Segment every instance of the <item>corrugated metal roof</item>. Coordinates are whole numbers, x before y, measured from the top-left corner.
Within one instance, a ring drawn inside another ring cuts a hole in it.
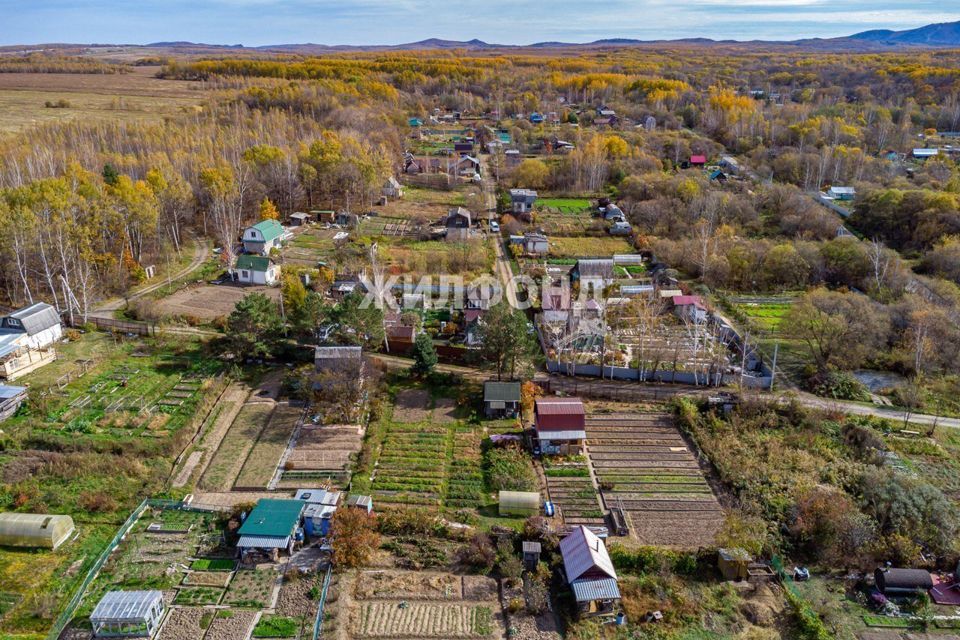
[[[246,535],[240,537],[237,544],[238,548],[258,548],[262,549],[285,548],[289,545],[290,540],[290,536],[281,537],[279,536],[266,536]]]
[[[568,583],[573,583],[592,570],[597,571],[615,580],[617,576],[611,560],[605,546],[598,536],[582,525],[573,529],[571,533],[561,540],[560,547]]]
[[[263,220],[252,226],[262,234],[264,241],[268,242],[282,235],[283,233],[283,227],[277,220]]]
[[[55,308],[49,304],[40,302],[19,309],[9,314],[3,321],[4,328],[17,331],[24,331],[31,336],[49,328],[60,324],[60,317]],[[16,319],[17,323],[12,326],[6,318]]]
[[[270,536],[277,537],[290,536],[296,528],[305,503],[299,500],[285,499],[261,499],[247,517],[237,533],[242,536]]]
[[[586,439],[585,430],[551,430],[540,427],[537,429],[539,438],[544,440],[557,441],[573,441]]]
[[[601,277],[611,279],[613,278],[614,264],[612,259],[580,259],[576,265],[576,270],[580,277]]]
[[[585,411],[582,402],[579,398],[543,398],[537,399],[535,405],[536,413],[543,415],[585,415]]]
[[[532,541],[522,541],[522,553],[540,553],[542,549],[542,546],[540,542]]]
[[[151,608],[162,601],[163,595],[158,589],[148,591],[112,591],[105,594],[89,617],[92,623],[102,622],[123,621],[139,622],[148,619]]]
[[[235,269],[239,269],[260,272],[264,272],[268,271],[271,265],[271,261],[269,257],[250,255],[246,254],[238,257],[235,265]]]
[[[576,581],[570,585],[572,589],[577,602],[588,602],[596,600],[601,600],[620,599],[621,597],[618,586],[617,580],[610,578],[606,579]]]
[[[27,387],[4,385],[0,385],[0,400],[7,400],[18,396],[27,392]]]
[[[498,401],[503,402],[519,402],[521,395],[521,386],[519,382],[486,381],[484,384],[484,402]]]
[[[359,360],[361,356],[362,350],[362,346],[317,346],[315,350],[315,359],[355,359]]]

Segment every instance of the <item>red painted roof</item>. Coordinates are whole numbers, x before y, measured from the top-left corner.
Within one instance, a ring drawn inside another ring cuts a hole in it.
[[[585,426],[585,413],[582,401],[578,398],[542,398],[535,401],[535,422],[537,431],[583,430]]]
[[[674,296],[672,299],[674,306],[683,306],[694,305],[700,308],[705,308],[700,297],[692,295],[686,295],[682,296]]]
[[[690,157],[690,162],[694,164],[706,164],[706,155],[694,155]]]

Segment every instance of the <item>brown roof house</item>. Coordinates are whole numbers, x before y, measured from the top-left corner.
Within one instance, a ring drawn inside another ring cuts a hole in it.
[[[582,402],[579,398],[541,398],[536,400],[534,408],[534,425],[541,452],[546,455],[574,455],[582,453],[585,437],[585,412]]]
[[[603,541],[587,527],[581,525],[574,528],[560,543],[560,550],[563,560],[567,583],[573,592],[579,617],[614,616],[621,596],[619,591],[616,572]]]

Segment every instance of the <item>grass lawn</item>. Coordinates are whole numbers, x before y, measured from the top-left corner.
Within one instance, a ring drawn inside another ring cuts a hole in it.
[[[295,637],[299,630],[299,623],[296,619],[288,617],[270,614],[262,616],[251,635],[255,638],[284,638]]]
[[[203,558],[192,561],[190,568],[195,571],[232,571],[236,564],[234,560],[225,558]]]
[[[621,237],[551,237],[549,244],[550,248],[549,255],[553,258],[577,258],[600,257],[611,257],[615,254],[629,254],[635,252],[632,243]]]
[[[536,203],[537,208],[552,209],[564,213],[578,213],[589,210],[592,206],[591,200],[584,198],[539,198]]]

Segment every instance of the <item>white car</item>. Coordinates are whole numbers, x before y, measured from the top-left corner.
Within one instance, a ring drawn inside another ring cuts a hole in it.
[[[500,232],[500,227],[498,222],[494,221],[490,221],[489,226],[491,232],[498,233]]]

